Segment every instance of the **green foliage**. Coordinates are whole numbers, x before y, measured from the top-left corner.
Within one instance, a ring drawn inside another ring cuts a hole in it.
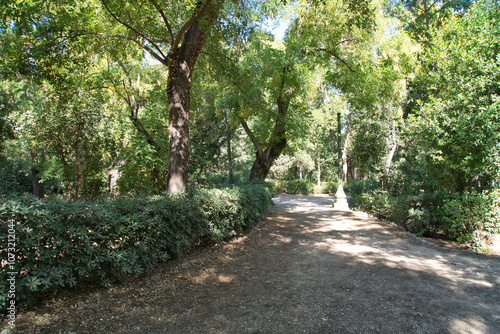
[[[359,196],[355,196],[354,199],[355,207],[359,208],[360,210],[369,212],[375,214],[377,217],[386,219],[392,217],[392,210],[391,199],[387,191],[380,189],[376,189],[371,191],[361,193]]]
[[[498,132],[500,134],[499,111],[498,68],[500,32],[498,25],[500,7],[496,1],[476,1],[464,15],[454,15],[446,8],[451,2],[446,2],[439,14],[447,15],[449,20],[434,17],[441,22],[430,22],[430,26],[424,27],[422,17],[418,18],[421,30],[412,34],[419,35],[421,40],[434,46],[426,49],[427,55],[421,58],[422,66],[413,90],[408,98],[405,119],[397,120],[398,113],[389,118],[380,113],[385,107],[356,115],[360,120],[353,118],[355,134],[350,154],[360,174],[368,172],[371,177],[378,177],[385,161],[380,159],[389,144],[401,147],[394,165],[399,170],[383,173],[384,190],[377,189],[367,190],[361,184],[351,183],[347,190],[352,196],[357,207],[397,223],[416,234],[430,236],[446,236],[464,243],[477,250],[481,249],[488,238],[498,227],[498,182],[500,173]],[[424,1],[405,1],[405,5],[420,7]],[[440,25],[440,30],[433,30],[428,27]],[[377,115],[378,124],[371,115]]]
[[[363,189],[357,186],[350,187],[354,196],[355,207],[360,210],[372,213],[378,217],[388,219],[402,226],[407,230],[418,235],[433,236],[446,236],[452,239],[468,245],[472,250],[482,250],[493,233],[498,232],[500,228],[500,190],[496,190],[482,193],[476,192],[468,192],[461,194],[437,193],[427,193],[422,191],[414,194],[402,194],[396,195],[381,189]]]
[[[19,160],[13,161],[8,160],[0,155],[0,195],[7,196],[11,196],[33,191],[32,190],[32,183],[31,172],[28,165],[24,162]]]
[[[313,192],[314,188],[313,184],[307,180],[303,180],[297,179],[295,180],[277,180],[273,181],[274,185],[273,189],[276,193],[297,194],[307,195]]]
[[[402,22],[404,28],[415,40],[428,46],[432,45],[432,35],[431,33],[433,29],[441,27],[454,12],[459,13],[466,10],[471,4],[472,0],[401,0],[397,1],[392,1],[388,2],[388,10],[394,15],[398,16]]]
[[[485,248],[486,241],[496,232],[500,231],[500,190],[497,189],[493,191],[480,193],[476,192],[467,192],[460,195],[456,194],[442,206],[442,216],[443,222],[447,228],[447,234],[461,242],[468,244],[473,250],[481,250]]]
[[[372,180],[368,180],[364,181],[355,180],[351,182],[345,187],[345,191],[351,195],[352,196],[359,196],[364,193],[367,192],[377,189],[381,186],[378,182]]]
[[[159,195],[149,197],[108,199],[96,201],[38,200],[32,198],[0,199],[0,242],[6,246],[9,222],[13,222],[16,238],[16,252],[15,271],[19,273],[16,278],[16,299],[28,303],[33,301],[37,295],[64,287],[70,287],[85,281],[107,285],[127,274],[137,275],[151,270],[154,266],[179,252],[181,248],[203,239],[218,242],[249,226],[256,224],[272,203],[270,191],[261,185],[246,185],[239,187],[220,189],[209,189],[194,190],[187,194]],[[0,275],[1,288],[5,291],[7,273],[4,269]],[[0,251],[2,259],[7,259],[7,247],[2,247]],[[1,295],[1,309],[6,307],[7,295]]]
[[[429,97],[420,101],[418,107],[407,121],[407,146],[414,166],[428,171],[428,176],[439,185],[462,193],[476,186],[486,189],[498,183],[500,172],[499,154],[500,144],[498,135],[500,131],[500,92],[498,88],[500,77],[500,29],[498,23],[500,16],[500,6],[497,2],[477,1],[462,18],[454,17],[439,31],[435,32],[433,40],[435,47],[427,54],[425,68],[433,70],[422,73],[421,78],[429,89]]]
[[[338,186],[338,182],[322,182],[320,187],[319,187],[318,191],[314,191],[317,193],[326,194],[334,194],[337,190]]]

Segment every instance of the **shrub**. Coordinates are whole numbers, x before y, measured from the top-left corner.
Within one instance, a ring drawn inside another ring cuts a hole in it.
[[[293,180],[287,181],[285,186],[286,188],[286,192],[289,194],[298,194],[307,195],[313,192],[313,185],[307,180],[302,180],[298,179],[300,180]]]
[[[306,180],[302,180],[298,179],[296,180],[278,180],[274,181],[273,187],[273,191],[276,193],[297,194],[307,195],[313,192],[314,187],[310,181]]]
[[[440,233],[443,229],[440,211],[440,208],[447,198],[447,194],[439,193],[434,193],[421,192],[414,194],[403,194],[395,200],[393,221],[406,228],[407,230],[420,236],[425,235],[431,236]]]
[[[376,189],[371,191],[365,192],[355,197],[355,203],[356,207],[363,211],[371,212],[380,218],[385,218],[389,219],[392,217],[393,211],[392,199],[387,192],[380,189]]]
[[[32,193],[32,182],[31,171],[29,166],[26,162],[20,161],[10,161],[6,159],[0,155],[0,196],[3,195],[5,196],[15,194]]]
[[[0,252],[2,259],[7,259],[9,227],[16,237],[15,252],[15,270],[3,270],[0,274],[0,287],[6,292],[8,272],[16,271],[16,299],[28,303],[33,301],[36,294],[52,291],[62,287],[71,287],[84,281],[97,282],[105,286],[127,274],[140,274],[151,269],[160,262],[178,253],[182,247],[204,238],[213,242],[217,242],[248,226],[254,225],[268,209],[272,202],[269,189],[255,184],[224,189],[194,190],[187,194],[161,195],[148,197],[108,199],[96,201],[38,200],[33,198],[15,199],[0,199],[0,241],[2,245]],[[8,300],[4,293],[0,298],[0,305],[3,310]]]
[[[345,187],[345,191],[352,195],[354,197],[359,196],[364,193],[380,188],[380,184],[378,182],[370,180],[363,181],[359,181],[355,180],[351,182]]]
[[[495,233],[500,229],[500,190],[498,189],[493,191],[480,193],[476,192],[467,192],[460,195],[456,194],[442,206],[442,219],[445,224],[447,234],[461,242],[467,244],[474,250],[480,250],[484,249],[486,241]]]
[[[496,232],[500,231],[500,190],[485,192],[468,192],[461,194],[435,193],[419,192],[415,194],[402,194],[395,196],[386,191],[379,189],[365,191],[368,187],[361,183],[350,183],[349,188],[353,195],[356,208],[360,210],[372,213],[381,218],[385,218],[397,223],[409,231],[421,235],[435,236],[443,233],[450,238],[466,244],[475,251],[483,250],[488,239]]]
[[[332,194],[336,193],[338,185],[338,182],[322,182],[319,191],[319,193],[326,194]]]

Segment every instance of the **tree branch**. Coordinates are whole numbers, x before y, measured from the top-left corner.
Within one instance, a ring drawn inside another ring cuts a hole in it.
[[[166,16],[164,12],[155,0],[149,0],[157,10],[160,14],[168,30],[169,34],[170,41],[172,44],[173,38],[173,33],[170,25]]]
[[[242,119],[241,118],[241,123],[245,131],[254,145],[257,151],[258,158],[262,158],[263,156],[263,151],[260,145],[257,141],[253,135],[246,122],[246,120]]]
[[[186,22],[177,35],[176,39],[175,40],[172,44],[171,46],[171,50],[176,50],[184,34],[194,22],[198,20],[205,11],[209,4],[210,4],[211,0],[206,0],[206,2],[202,7],[196,14],[192,16],[188,22]]]
[[[108,64],[108,73],[109,79],[115,90],[118,96],[124,100],[130,111],[129,118],[138,132],[142,134],[145,138],[148,144],[154,147],[157,152],[160,152],[161,148],[159,144],[153,136],[145,127],[141,121],[138,116],[138,111],[142,106],[141,102],[137,103],[135,96],[127,90],[127,86],[124,78],[122,83],[124,88],[125,94],[121,93],[114,81],[111,77],[110,70]],[[131,78],[130,73],[121,62],[119,64],[122,69],[126,75],[128,80],[130,89],[134,89]]]
[[[353,41],[355,41],[358,39],[354,38],[350,38],[348,39],[347,39],[340,41],[335,44],[335,46],[337,46],[341,44]]]
[[[135,43],[145,50],[154,58],[164,65],[167,65],[166,56],[159,50],[160,54],[157,53],[141,41],[122,34],[116,34],[94,33],[89,33],[87,34],[92,34],[100,36],[113,37],[119,38],[134,42]]]
[[[331,55],[345,65],[351,72],[355,74],[359,77],[359,76],[356,71],[349,66],[346,61],[339,56],[337,54],[335,51],[326,49],[324,48],[319,48],[315,50],[325,52]]]
[[[207,59],[208,62],[216,65],[225,70],[227,70],[226,69],[222,63],[218,60],[218,58],[204,51],[201,51],[201,54],[204,54],[212,58],[216,62],[213,62],[209,59]],[[231,83],[235,85],[238,90],[244,95],[248,97],[250,96],[240,87],[240,86],[237,81],[230,79]]]
[[[124,37],[129,40],[133,41],[150,53],[154,57],[166,65],[165,57],[160,48],[151,40],[144,34],[140,32],[132,26],[124,21],[120,19],[113,13],[104,0],[99,0],[111,16],[118,22],[129,29],[142,38],[147,41],[161,54],[163,58],[157,57],[159,55],[145,44],[146,43],[140,42],[136,37],[135,39],[119,34],[113,34],[118,35]]]

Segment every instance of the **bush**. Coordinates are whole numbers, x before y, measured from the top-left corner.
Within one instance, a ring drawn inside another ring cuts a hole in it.
[[[15,233],[16,240],[15,251],[15,270],[3,270],[0,274],[0,287],[7,292],[7,272],[16,271],[16,299],[26,303],[32,302],[37,294],[52,291],[62,287],[72,287],[84,281],[95,282],[107,286],[125,274],[140,274],[150,270],[159,263],[178,253],[182,247],[203,239],[218,242],[247,226],[253,226],[267,210],[272,203],[269,189],[256,185],[247,185],[228,189],[194,190],[187,194],[161,195],[148,197],[108,199],[96,201],[38,200],[33,198],[17,199],[0,199],[0,241],[2,245],[0,252],[2,259],[7,259],[9,228],[11,235]],[[4,293],[0,298],[0,308],[4,309],[9,301]]]
[[[6,159],[0,155],[0,196],[2,195],[6,196],[17,195],[25,193],[32,193],[32,179],[30,167],[26,162],[20,161],[10,161]]]
[[[296,180],[280,180],[274,181],[273,188],[274,193],[298,194],[307,195],[313,192],[314,188],[313,184],[307,180],[302,180],[298,179]]]
[[[298,179],[300,180],[293,180],[287,181],[285,185],[286,189],[286,193],[291,194],[298,194],[307,195],[313,192],[313,185],[307,180],[302,180]]]
[[[365,192],[355,197],[355,202],[356,207],[363,211],[371,212],[380,218],[384,218],[389,219],[392,217],[393,211],[392,199],[387,192],[380,189],[376,189],[371,191]]]
[[[332,194],[336,193],[338,185],[338,182],[322,182],[319,191],[319,193],[324,194]]]
[[[378,217],[388,219],[402,226],[407,230],[418,235],[436,236],[443,235],[468,245],[472,249],[478,251],[484,249],[487,241],[492,235],[500,230],[500,190],[485,192],[468,192],[461,194],[435,193],[420,192],[415,194],[402,194],[395,196],[386,191],[379,189],[365,190],[371,187],[359,182],[349,184],[349,189],[353,195],[355,206],[360,210],[372,213]]]
[[[436,235],[441,232],[443,229],[440,211],[440,208],[445,201],[446,203],[447,194],[435,193],[420,192],[416,194],[404,194],[395,200],[393,221],[406,228],[407,230],[420,236],[425,235],[429,236]]]
[[[350,194],[354,197],[359,196],[364,193],[380,188],[380,184],[378,182],[370,180],[362,181],[358,181],[357,180],[350,182],[344,190]]]
[[[480,193],[476,192],[467,192],[460,195],[456,194],[447,202],[442,206],[442,219],[445,224],[447,234],[461,242],[469,245],[472,249],[480,251],[484,249],[486,243],[490,237],[500,229],[500,190],[497,189],[493,191]]]

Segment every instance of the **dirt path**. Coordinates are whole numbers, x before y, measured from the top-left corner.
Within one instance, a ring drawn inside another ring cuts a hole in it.
[[[52,302],[36,311],[19,315],[16,329],[21,333],[230,333],[500,333],[500,258],[449,250],[424,243],[383,222],[366,218],[359,213],[335,211],[331,205],[331,198],[324,196],[281,196],[267,219],[251,232],[220,247],[203,252],[196,252],[179,261],[166,264],[153,274],[111,289],[104,289]]]

